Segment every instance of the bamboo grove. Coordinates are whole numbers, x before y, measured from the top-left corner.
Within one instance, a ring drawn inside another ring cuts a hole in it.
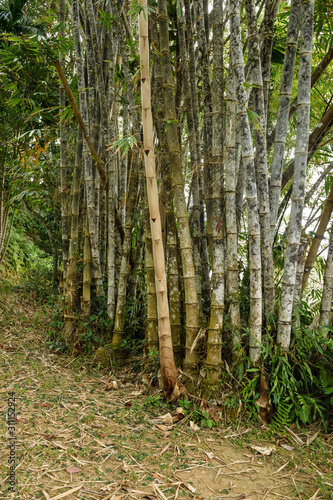
[[[71,348],[82,341],[91,314],[102,309],[107,314],[107,324],[96,343],[105,341],[120,364],[128,354],[129,308],[137,305],[144,332],[148,367],[151,355],[159,351],[163,385],[167,399],[174,399],[184,392],[184,385],[193,388],[202,378],[211,388],[219,384],[224,372],[248,359],[249,366],[260,365],[267,334],[278,350],[288,353],[295,329],[301,325],[298,312],[315,287],[319,294],[315,305],[320,311],[319,328],[314,335],[329,336],[333,287],[333,229],[329,226],[333,206],[332,145],[333,104],[332,38],[329,34],[330,2],[309,0],[227,0],[131,0],[58,0],[59,37],[70,41],[69,49],[53,61],[59,80],[58,134],[62,248],[61,287],[66,342]],[[6,245],[5,232],[8,210],[3,208],[3,189],[0,200],[0,245]],[[319,285],[310,270],[322,263],[323,279]],[[327,258],[317,257],[324,247]]]

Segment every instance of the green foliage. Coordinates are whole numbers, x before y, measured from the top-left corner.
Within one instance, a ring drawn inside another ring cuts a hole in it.
[[[147,13],[152,12],[150,13],[154,13],[156,11],[150,6],[142,6],[139,1],[140,0],[132,0],[131,4],[130,5],[129,12],[128,12],[131,17],[135,19],[142,11],[145,21],[147,18]]]
[[[108,331],[110,330],[113,325],[108,315],[104,297],[94,300],[92,305],[93,313],[84,321],[78,321],[79,329],[79,339],[81,348],[85,353],[91,354],[93,349],[99,345],[104,344],[106,340]]]
[[[156,407],[160,406],[160,402],[161,403],[163,399],[160,394],[158,394],[154,396],[148,396],[147,400],[144,402],[144,406],[149,407],[151,406]]]
[[[275,410],[275,414],[271,422],[272,428],[276,431],[291,422],[296,421],[297,425],[314,423],[319,417],[325,429],[327,428],[327,415],[333,402],[333,339],[324,338],[320,333],[311,331],[305,327],[300,328],[294,328],[292,344],[288,353],[280,351],[268,334],[263,338],[262,351],[266,379],[269,387],[269,394]],[[251,412],[258,413],[256,402],[259,396],[260,368],[252,368],[247,370],[242,393],[242,400]]]
[[[252,122],[255,129],[263,133],[264,131],[261,119],[259,115],[248,107],[246,107],[246,110],[249,121],[251,121]]]
[[[129,149],[133,149],[137,144],[137,140],[134,134],[129,136],[123,137],[115,140],[106,150],[108,151],[108,150],[116,148],[115,153],[119,151],[121,152],[123,158],[124,158],[128,150]]]
[[[270,427],[276,432],[283,430],[285,425],[289,425],[291,421],[290,413],[293,405],[289,397],[285,397],[280,403],[277,408],[277,410],[274,416],[270,422]]]
[[[33,279],[34,274],[35,278],[31,285],[31,289],[35,288],[38,292],[40,286],[47,287],[49,283],[50,272],[52,272],[52,259],[45,251],[35,244],[31,236],[26,232],[26,228],[22,225],[18,225],[20,221],[16,221],[16,223],[12,230],[11,236],[3,264],[7,271],[17,273],[22,273],[24,278],[24,286],[28,287],[28,282]],[[37,281],[37,274],[39,274],[39,278]],[[52,286],[52,278],[51,280],[51,288]],[[26,220],[27,224],[30,221]],[[41,281],[44,281],[43,285]]]
[[[52,309],[50,314],[50,318],[51,322],[48,331],[48,339],[46,343],[47,347],[51,350],[57,352],[66,352],[68,349],[63,334],[64,321],[63,320],[63,310],[61,302],[57,301]]]
[[[132,276],[130,277],[137,279],[137,285],[136,292],[134,296],[127,295],[125,307],[124,324],[124,328],[125,338],[127,342],[132,340],[140,343],[140,342],[145,336],[147,314],[146,297],[146,284],[145,273],[141,267],[135,271],[132,271]],[[135,241],[137,231],[139,230],[135,226],[133,233],[133,242]],[[134,253],[134,248],[131,249]],[[134,244],[132,242],[132,248]]]
[[[210,429],[218,425],[209,415],[205,410],[200,408],[199,405],[190,400],[179,400],[178,402],[179,406],[183,409],[184,414],[190,417],[190,418],[194,423],[198,424],[202,427],[206,427]]]

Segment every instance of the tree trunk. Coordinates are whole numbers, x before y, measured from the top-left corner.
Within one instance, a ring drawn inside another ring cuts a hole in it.
[[[308,140],[308,148],[307,163],[309,163],[315,152],[319,147],[321,142],[325,136],[330,130],[332,126],[333,122],[333,104],[332,103],[328,109],[325,112],[317,126],[315,127]],[[292,177],[294,173],[295,163],[295,159],[289,163],[287,167],[284,171],[282,177],[282,190]]]
[[[184,0],[185,10],[186,32],[186,39],[189,59],[188,64],[191,93],[191,101],[193,117],[194,132],[194,136],[196,147],[196,154],[195,167],[192,173],[193,201],[192,213],[200,219],[200,232],[198,233],[201,241],[197,243],[200,248],[202,272],[202,291],[205,311],[209,312],[211,291],[210,282],[210,268],[208,258],[208,242],[205,217],[203,187],[201,157],[201,142],[200,125],[199,121],[200,117],[198,93],[197,85],[198,81],[196,69],[196,64],[192,18],[189,0]],[[184,105],[187,97],[184,94]],[[193,244],[195,245],[195,239]]]

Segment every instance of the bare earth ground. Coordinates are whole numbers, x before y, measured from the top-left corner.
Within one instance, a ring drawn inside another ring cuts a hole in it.
[[[333,497],[333,436],[318,437],[307,447],[296,448],[295,442],[286,437],[267,443],[262,440],[260,430],[254,431],[234,422],[212,429],[192,430],[187,418],[167,429],[158,427],[150,421],[155,417],[173,410],[162,404],[155,407],[144,393],[145,387],[139,377],[128,370],[110,377],[117,382],[117,390],[104,392],[105,383],[109,380],[108,374],[101,375],[95,370],[82,366],[82,362],[64,355],[53,354],[45,345],[49,323],[47,308],[39,309],[29,296],[22,293],[0,295],[0,499],[78,499],[82,500],[169,499],[220,499],[274,500],[291,498],[319,500]],[[8,394],[14,390],[16,401],[16,492],[8,492],[8,460],[9,456],[7,426]],[[265,458],[249,446],[276,446],[273,454]],[[294,450],[285,450],[278,443],[289,443]],[[306,434],[313,437],[316,429],[309,429]]]

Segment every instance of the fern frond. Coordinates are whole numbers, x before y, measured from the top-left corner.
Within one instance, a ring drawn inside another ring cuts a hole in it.
[[[292,409],[292,404],[289,397],[287,397],[282,400],[279,404],[276,412],[270,423],[270,427],[276,432],[280,432],[284,427],[284,426],[289,424],[291,420],[290,413],[291,407]]]

